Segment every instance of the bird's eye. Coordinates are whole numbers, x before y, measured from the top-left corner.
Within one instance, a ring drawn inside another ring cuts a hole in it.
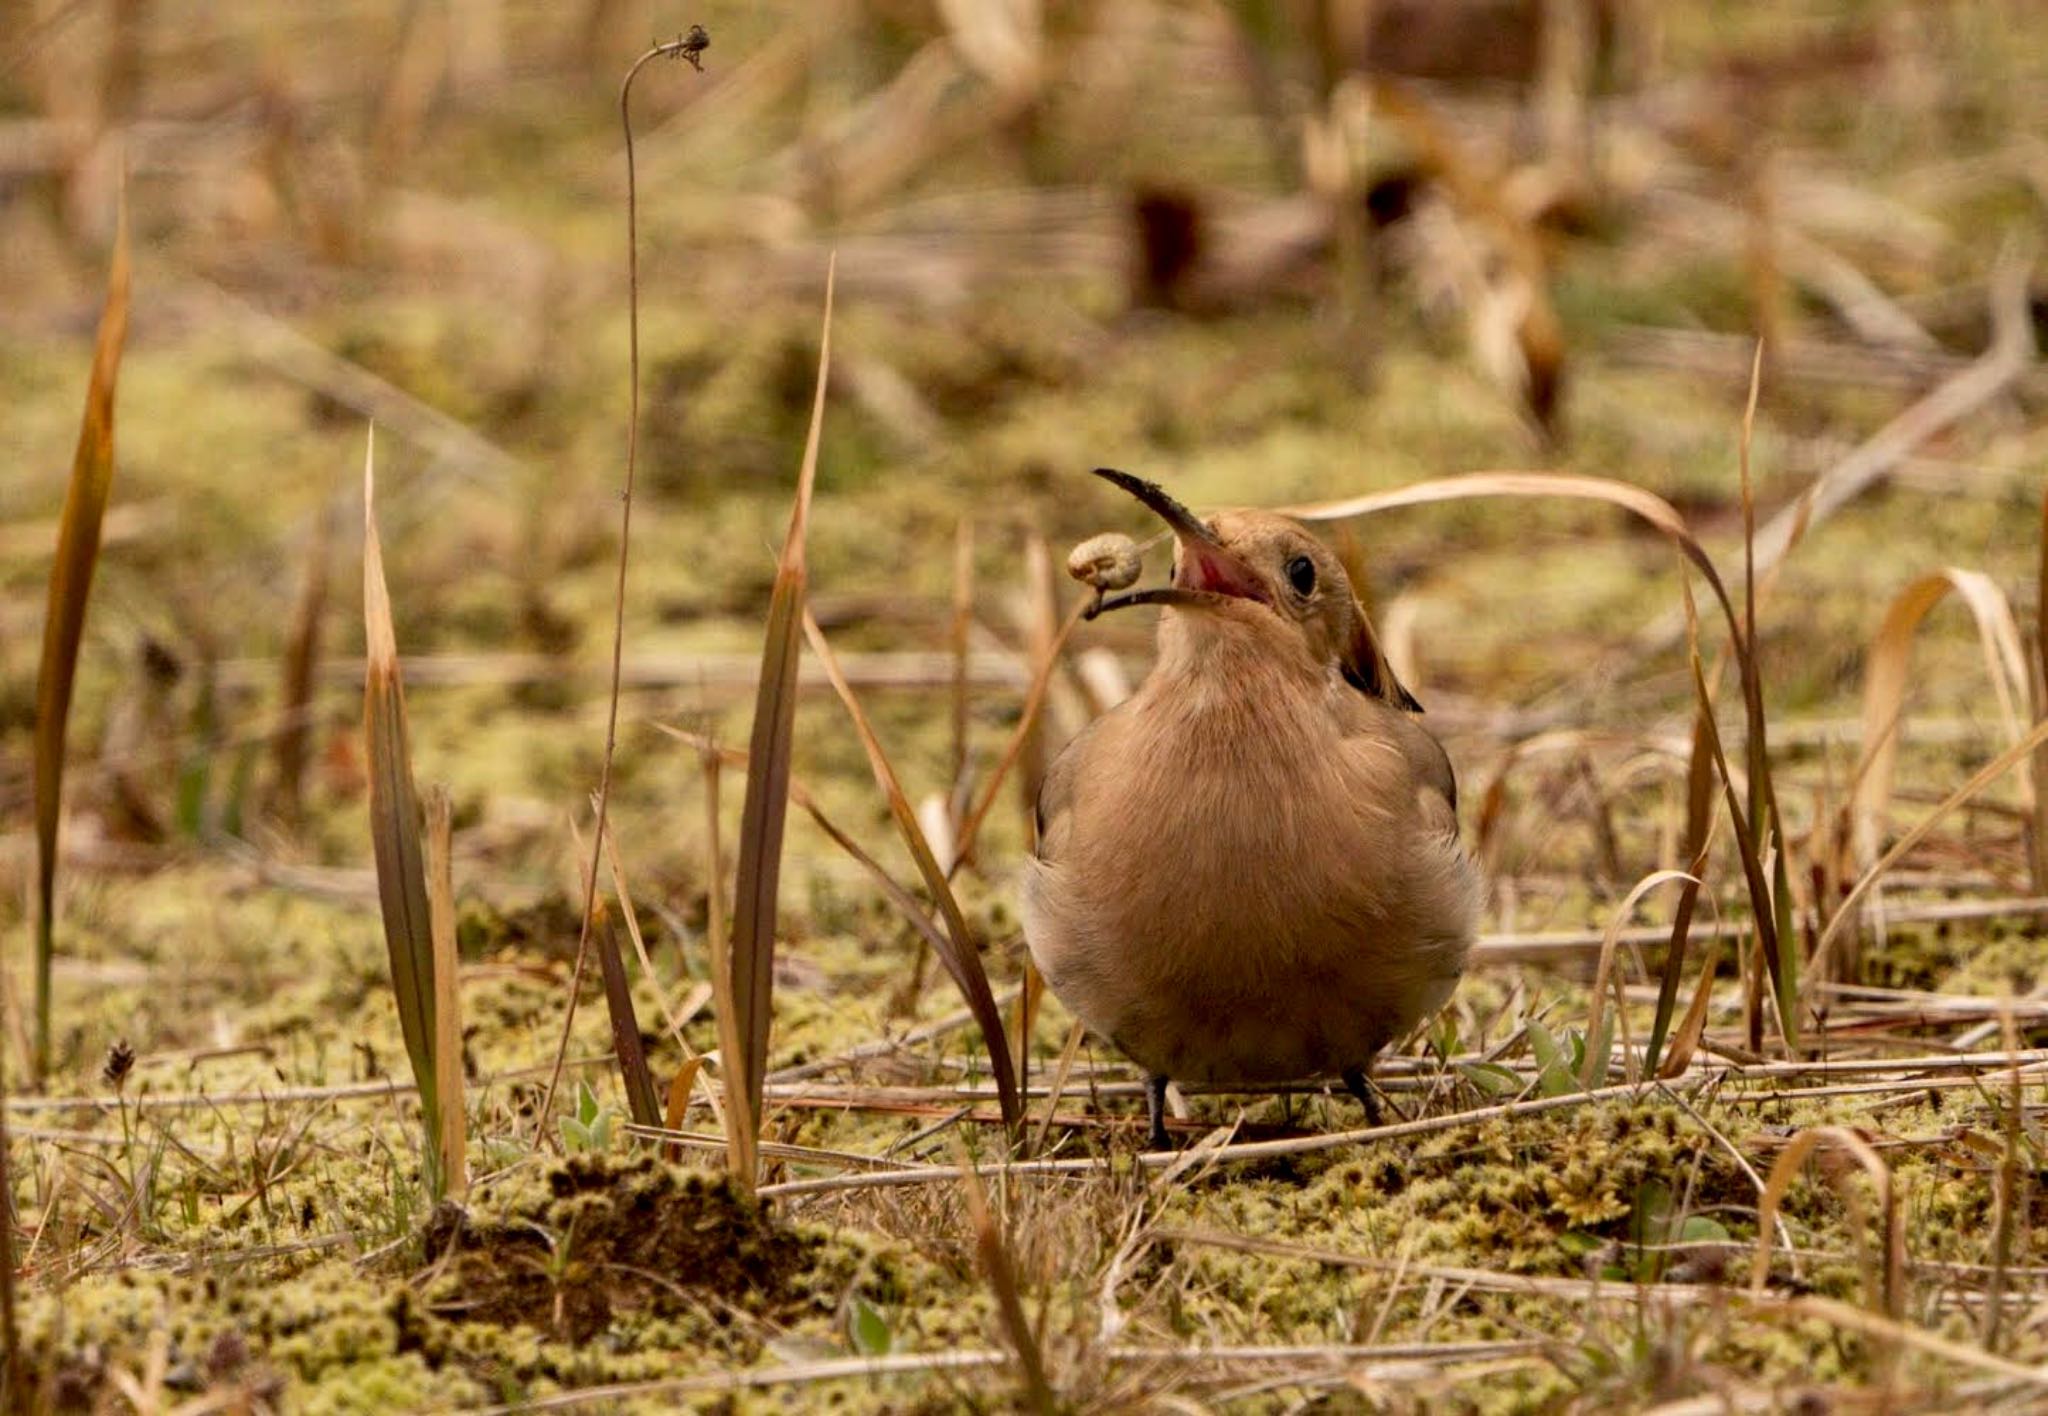
[[[1306,556],[1297,556],[1289,561],[1286,567],[1286,572],[1290,582],[1297,593],[1306,596],[1314,592],[1316,585],[1316,569],[1312,560]]]

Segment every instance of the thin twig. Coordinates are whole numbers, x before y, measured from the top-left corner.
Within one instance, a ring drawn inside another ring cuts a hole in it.
[[[1554,1097],[1517,1101],[1443,1116],[1347,1131],[1221,1146],[1208,1153],[1211,1161],[1232,1163],[1311,1153],[1453,1130],[1472,1125],[1643,1095],[1644,1087],[1624,1084]],[[853,1189],[898,1187],[959,1178],[959,1167],[931,1167],[923,1169],[802,1180],[761,1187],[761,1198]],[[1125,1160],[1120,1158],[1023,1161],[1001,1167],[1004,1177],[1076,1177],[1116,1174],[1133,1164],[1145,1170],[1165,1170],[1181,1158],[1173,1152],[1145,1152]],[[1698,1087],[1706,1080],[1687,1077],[1662,1084],[1675,1087]]]

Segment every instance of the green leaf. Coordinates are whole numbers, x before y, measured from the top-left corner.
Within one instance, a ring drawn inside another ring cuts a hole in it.
[[[1523,1083],[1519,1075],[1510,1069],[1491,1063],[1460,1063],[1457,1070],[1483,1095],[1492,1098],[1515,1095],[1522,1089]]]
[[[1679,1227],[1677,1235],[1678,1242],[1690,1244],[1732,1242],[1732,1234],[1720,1223],[1710,1217],[1695,1215],[1687,1217]]]
[[[1526,1034],[1539,1069],[1538,1093],[1545,1097],[1569,1095],[1581,1089],[1574,1070],[1556,1039],[1542,1023],[1532,1020],[1526,1024]]]
[[[1669,1186],[1659,1179],[1646,1179],[1637,1189],[1631,1217],[1631,1239],[1638,1245],[1661,1245],[1669,1242],[1672,1222],[1672,1198]]]
[[[854,1296],[850,1303],[847,1316],[848,1341],[857,1354],[869,1357],[880,1357],[888,1354],[892,1345],[892,1334],[886,1320],[874,1306],[859,1296]]]

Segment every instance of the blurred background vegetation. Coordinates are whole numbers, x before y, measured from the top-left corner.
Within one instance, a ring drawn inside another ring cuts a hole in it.
[[[1202,506],[1342,497],[1470,469],[1559,468],[1639,482],[1680,506],[1734,581],[1742,548],[1736,455],[1757,338],[1765,340],[1753,461],[1765,520],[1879,440],[1885,466],[1784,562],[1760,630],[1788,830],[1810,838],[1839,804],[1870,632],[1903,585],[1953,563],[2031,595],[2048,440],[2048,379],[2026,359],[1973,402],[1891,444],[1883,430],[2048,318],[2048,283],[2029,273],[2048,213],[2048,21],[2036,0],[818,0],[385,0],[219,5],[187,0],[0,0],[0,908],[0,938],[24,937],[31,907],[30,750],[44,588],[122,190],[137,266],[112,500],[73,716],[58,987],[59,1089],[89,1090],[116,1036],[156,1055],[241,1048],[250,1074],[312,1084],[387,1072],[400,1054],[374,928],[361,744],[360,461],[366,424],[379,428],[379,509],[421,776],[452,785],[476,1075],[549,1055],[580,895],[569,825],[598,779],[627,396],[625,181],[617,83],[645,47],[704,25],[703,71],[661,60],[637,84],[644,420],[614,819],[670,993],[703,976],[704,836],[697,759],[646,725],[683,722],[744,742],[761,626],[808,419],[827,258],[838,258],[834,360],[811,541],[811,595],[909,785],[942,803],[1001,750],[1050,615],[1032,547],[1138,522],[1086,469],[1121,465]],[[1504,502],[1401,511],[1337,535],[1468,783],[1547,730],[1581,733],[1491,804],[1492,931],[1581,927],[1672,851],[1682,771],[1640,770],[1642,753],[1681,755],[1693,691],[1671,625],[1679,581],[1669,544],[1605,508]],[[902,989],[916,943],[836,850],[796,820],[775,1060],[786,1064],[955,1004]],[[1916,651],[1904,801],[1938,799],[1997,735],[1977,648],[1958,614]],[[909,879],[840,708],[813,692],[798,713],[796,774]],[[1043,753],[1144,667],[1149,625],[1124,615],[1082,631],[1076,648],[1108,652],[1057,680]],[[1009,886],[1023,813],[1004,811],[967,889],[1000,983],[1020,968]],[[952,733],[954,550],[972,529],[971,708],[964,745]],[[1949,863],[2018,889],[2017,829],[1997,820]],[[10,946],[8,1046],[22,1047],[25,964]],[[1885,981],[1939,987],[1956,959],[1915,959]],[[601,1010],[588,1007],[578,1050],[604,1046]]]
[[[417,676],[421,728],[468,814],[553,816],[588,784],[625,402],[623,173],[614,99],[621,67],[652,40],[706,25],[705,72],[670,62],[639,85],[648,457],[629,620],[638,713],[712,709],[733,697],[724,653],[750,650],[802,437],[825,256],[840,257],[842,357],[827,423],[813,583],[823,611],[865,646],[939,650],[956,520],[973,516],[992,647],[1021,641],[1005,608],[1030,531],[1061,541],[1122,513],[1079,474],[1104,461],[1154,474],[1194,502],[1289,502],[1481,467],[1560,466],[1643,482],[1726,535],[1751,335],[1772,336],[1757,460],[1766,511],[1988,342],[1985,279],[2002,243],[2037,234],[2048,189],[2039,14],[2023,0],[1769,5],[1299,0],[1228,4],[711,3],[687,14],[637,0],[235,6],[11,0],[0,83],[0,384],[7,400],[0,493],[0,794],[23,791],[41,583],[123,171],[139,250],[134,329],[120,397],[118,479],[75,743],[110,764],[75,812],[73,838],[259,837],[276,804],[259,747],[277,726],[280,666],[309,577],[333,574],[307,796],[317,806],[349,795],[351,453],[371,417],[387,431],[386,517],[402,648],[444,663]],[[1488,508],[1396,517],[1362,532],[1374,595],[1400,603],[1407,654],[1453,710],[1543,706],[1633,723],[1684,694],[1672,659],[1583,695],[1585,656],[1628,641],[1665,554],[1594,512]],[[1960,438],[1916,449],[1894,484],[1913,514],[1853,513],[1786,573],[1814,642],[1774,661],[1778,696],[1822,703],[1849,678],[1877,596],[1930,562],[2017,566],[2041,443],[2026,381]],[[316,830],[261,847],[354,860],[360,833]]]

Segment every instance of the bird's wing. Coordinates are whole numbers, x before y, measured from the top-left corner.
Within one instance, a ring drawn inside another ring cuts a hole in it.
[[[1366,696],[1418,714],[1424,711],[1422,706],[1394,673],[1363,604],[1354,597],[1350,607],[1350,636],[1339,652],[1339,668],[1346,682]]]
[[[1415,787],[1424,828],[1457,837],[1457,783],[1447,751],[1416,715],[1382,699],[1358,694],[1346,694],[1341,708],[1345,750],[1382,765],[1389,751],[1400,756]]]
[[[1056,756],[1048,768],[1034,804],[1034,838],[1031,852],[1037,859],[1051,861],[1066,833],[1067,818],[1073,806],[1079,763],[1086,756],[1089,743],[1107,717],[1091,721]]]

